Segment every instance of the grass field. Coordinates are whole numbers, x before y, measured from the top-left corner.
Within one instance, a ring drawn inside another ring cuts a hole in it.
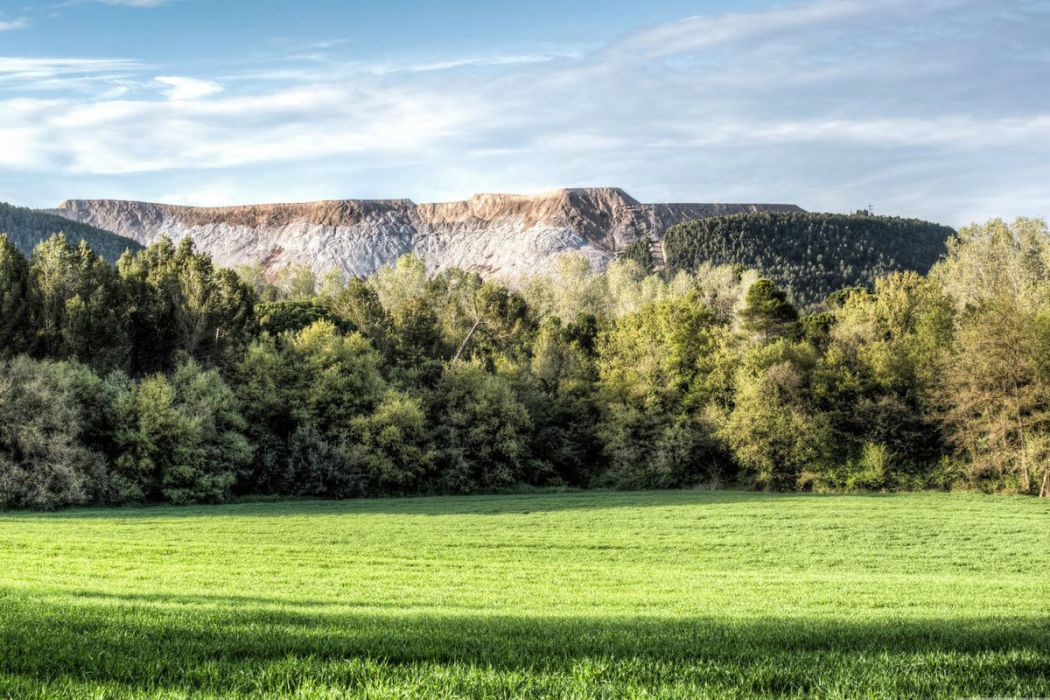
[[[206,508],[72,511],[53,514],[0,514],[0,696],[369,696],[722,697],[779,696],[867,697],[1050,696],[1050,504],[1033,499],[960,495],[786,496],[741,493],[665,492],[247,504]]]

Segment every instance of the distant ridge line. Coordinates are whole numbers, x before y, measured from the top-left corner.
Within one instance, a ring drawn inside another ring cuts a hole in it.
[[[596,267],[604,267],[619,250],[640,239],[659,240],[668,228],[686,221],[722,215],[764,211],[803,212],[797,205],[749,203],[641,203],[619,187],[567,188],[531,194],[478,193],[465,200],[417,204],[409,199],[344,199],[291,203],[204,207],[118,200],[69,199],[50,212],[122,235],[147,245],[163,236],[178,240],[188,235],[221,265],[261,264],[271,269],[293,264],[309,265],[320,273],[335,268],[350,276],[366,275],[406,253],[418,253],[433,272],[453,266],[513,278],[550,268],[561,253],[585,255]]]

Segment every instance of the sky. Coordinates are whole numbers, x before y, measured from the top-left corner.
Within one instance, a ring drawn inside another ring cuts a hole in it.
[[[0,0],[0,201],[45,208],[70,198],[116,198],[203,205],[351,198],[408,198],[421,202],[462,199],[476,192],[534,192],[569,186],[620,186],[643,202],[790,202],[814,211],[852,211],[860,208],[960,225],[993,217],[1050,216],[1050,0],[531,0],[524,2],[448,0],[40,0]]]

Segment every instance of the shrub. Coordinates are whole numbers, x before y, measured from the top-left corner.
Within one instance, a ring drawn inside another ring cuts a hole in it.
[[[364,477],[354,469],[343,445],[330,441],[313,424],[306,424],[296,429],[289,440],[287,480],[291,493],[302,496],[337,498],[347,498],[364,493]]]
[[[78,443],[81,421],[75,395],[69,382],[57,371],[54,363],[40,362],[22,356],[0,364],[0,507],[50,509],[87,502],[96,475],[102,468],[100,456]]]

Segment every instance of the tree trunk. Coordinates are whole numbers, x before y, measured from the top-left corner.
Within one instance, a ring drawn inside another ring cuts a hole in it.
[[[1032,483],[1028,457],[1029,453],[1029,446],[1025,429],[1025,426],[1020,398],[1015,399],[1015,407],[1018,429],[1018,433],[1021,445],[1021,472],[1023,489],[1026,494],[1031,494]],[[1015,395],[1019,393],[1019,389],[1015,384]]]
[[[1026,494],[1030,494],[1032,485],[1031,474],[1029,467],[1028,452],[1028,443],[1022,431],[1021,438],[1021,473],[1023,490]]]
[[[1050,468],[1047,468],[1044,473],[1044,477],[1042,483],[1040,491],[1040,498],[1050,498]]]
[[[453,363],[458,362],[462,354],[473,335],[481,324],[483,320],[479,320],[475,322],[470,330],[460,345],[452,361]]]

